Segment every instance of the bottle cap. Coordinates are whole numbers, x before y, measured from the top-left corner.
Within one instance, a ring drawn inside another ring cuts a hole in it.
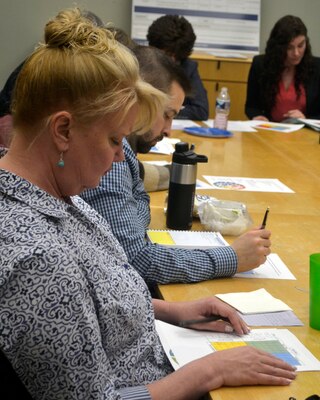
[[[199,162],[208,162],[208,158],[204,155],[200,155],[196,154],[193,150],[194,146],[189,149],[189,144],[185,142],[178,142],[175,146],[175,152],[173,153],[173,157],[172,161],[179,164],[189,164],[194,165],[198,163]]]

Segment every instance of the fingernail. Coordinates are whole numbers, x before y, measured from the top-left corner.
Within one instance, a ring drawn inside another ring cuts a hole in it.
[[[225,331],[226,333],[230,333],[234,331],[233,327],[229,325],[226,325],[225,327]]]

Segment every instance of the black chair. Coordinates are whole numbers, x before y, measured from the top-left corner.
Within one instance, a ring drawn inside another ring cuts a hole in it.
[[[9,361],[0,349],[0,377],[1,382],[0,387],[0,396],[1,400],[33,400],[29,393],[14,370]]]

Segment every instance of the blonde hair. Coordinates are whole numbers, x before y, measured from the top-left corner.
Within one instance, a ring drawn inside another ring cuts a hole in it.
[[[18,77],[14,91],[13,106],[13,122],[15,127],[22,126],[33,127],[47,122],[51,114],[62,109],[70,111],[78,122],[85,124],[111,113],[121,111],[123,119],[133,105],[138,103],[139,107],[135,129],[145,131],[149,129],[159,110],[164,109],[167,98],[164,94],[142,80],[139,75],[138,62],[129,50],[115,40],[113,34],[106,29],[95,26],[87,19],[82,16],[79,9],[63,10],[52,20],[47,23],[45,29],[45,44],[41,44],[26,61]]]

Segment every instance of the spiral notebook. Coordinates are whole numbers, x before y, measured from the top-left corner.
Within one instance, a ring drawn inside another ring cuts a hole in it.
[[[150,242],[159,244],[171,247],[190,248],[200,248],[202,249],[228,245],[228,243],[219,232],[205,231],[198,231],[176,230],[147,230],[147,237]]]

